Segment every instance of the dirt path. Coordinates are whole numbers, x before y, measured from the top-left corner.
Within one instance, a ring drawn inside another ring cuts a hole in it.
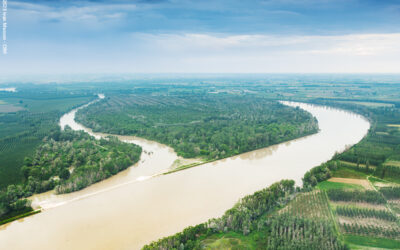
[[[352,184],[357,184],[363,186],[365,189],[369,190],[373,190],[373,188],[370,184],[368,180],[362,179],[343,178],[342,178],[332,177],[333,178],[328,179],[328,181],[333,182],[343,183]]]

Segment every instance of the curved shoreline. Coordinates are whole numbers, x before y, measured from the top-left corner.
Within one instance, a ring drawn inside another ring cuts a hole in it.
[[[213,162],[204,164],[200,167],[151,178],[153,174],[169,167],[177,159],[172,149],[160,144],[136,138],[119,136],[128,142],[136,141],[149,149],[144,151],[155,154],[144,154],[139,164],[112,177],[85,189],[65,196],[46,194],[36,198],[38,203],[53,209],[48,209],[32,217],[25,218],[23,222],[10,223],[5,231],[0,226],[0,244],[18,249],[22,249],[27,246],[34,249],[50,249],[55,246],[64,249],[79,248],[97,248],[101,249],[118,248],[138,248],[151,241],[180,231],[187,226],[200,223],[221,215],[235,203],[239,198],[265,187],[280,179],[294,179],[298,184],[305,171],[331,158],[335,152],[343,150],[350,144],[355,144],[365,136],[370,124],[356,114],[341,110],[306,104],[298,104],[318,118],[321,131],[315,134]],[[30,235],[24,243],[15,241],[20,233]],[[38,227],[42,229],[40,234],[34,230]],[[99,215],[102,219],[99,228]],[[82,226],[90,230],[81,230]],[[99,234],[104,236],[99,239]]]

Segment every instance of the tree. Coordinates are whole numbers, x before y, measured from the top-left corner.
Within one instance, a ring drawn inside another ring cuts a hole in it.
[[[381,165],[382,171],[381,178],[384,179],[386,171],[386,166],[385,165]]]
[[[68,169],[65,168],[61,170],[59,177],[64,180],[68,179],[70,177],[70,173]]]

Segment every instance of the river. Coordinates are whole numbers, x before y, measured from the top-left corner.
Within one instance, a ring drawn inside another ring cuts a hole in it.
[[[300,186],[302,177],[306,171],[330,159],[333,155],[358,142],[364,137],[370,126],[369,122],[360,115],[332,108],[300,103],[285,102],[286,105],[297,106],[309,112],[317,118],[320,129],[319,133],[294,140],[203,165],[168,175],[159,175],[169,168],[178,157],[172,149],[162,144],[130,136],[117,136],[122,140],[140,145],[144,151],[140,160],[137,164],[114,176],[80,191],[69,194],[57,195],[52,191],[31,197],[34,206],[44,208],[41,213],[4,225],[0,227],[0,249],[138,249],[147,243],[175,233],[188,226],[204,222],[211,218],[218,217],[235,204],[239,198],[252,193],[282,179],[293,179]],[[64,115],[60,120],[61,127],[67,125],[77,130],[82,129],[98,138],[106,134],[95,133],[74,121],[76,109]]]

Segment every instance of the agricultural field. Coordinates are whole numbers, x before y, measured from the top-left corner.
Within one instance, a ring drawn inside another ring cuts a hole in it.
[[[335,159],[340,160],[341,163],[348,168],[392,182],[399,182],[400,178],[400,170],[398,162],[400,161],[400,130],[395,126],[389,126],[393,124],[400,124],[400,111],[398,106],[388,107],[365,107],[349,103],[344,104],[333,100],[319,100],[315,103],[326,104],[354,111],[363,115],[372,121],[372,126],[367,136],[359,143],[355,145],[348,150],[341,154],[336,156]]]
[[[388,192],[380,189],[398,182],[400,178],[394,168],[400,160],[400,135],[398,127],[389,124],[400,124],[399,107],[399,86],[387,83],[378,85],[373,82],[353,83],[343,81],[333,85],[319,81],[266,84],[259,80],[256,87],[249,84],[221,85],[216,80],[213,87],[198,85],[192,89],[182,86],[167,87],[167,83],[159,87],[157,94],[150,88],[139,88],[126,95],[113,95],[103,103],[99,103],[97,109],[81,113],[81,122],[97,130],[115,133],[131,133],[158,140],[174,147],[183,156],[198,156],[208,158],[213,151],[200,151],[209,149],[199,146],[200,154],[184,154],[190,150],[173,146],[174,142],[158,138],[150,133],[153,128],[177,135],[186,140],[178,130],[194,127],[201,129],[208,114],[201,107],[197,110],[185,107],[185,96],[189,93],[203,94],[205,100],[212,100],[212,96],[225,95],[245,96],[250,90],[256,99],[262,97],[269,101],[278,99],[302,101],[328,105],[349,110],[364,115],[371,123],[371,129],[368,134],[360,143],[337,155],[330,161],[305,174],[302,191],[291,195],[280,201],[278,206],[271,210],[253,214],[249,207],[236,206],[226,213],[222,219],[212,220],[202,227],[189,228],[178,234],[151,244],[148,248],[173,246],[177,248],[188,244],[209,249],[221,247],[234,249],[289,248],[290,244],[303,244],[311,248],[312,244],[322,244],[338,249],[346,249],[345,243],[350,247],[356,249],[364,249],[368,247],[396,248],[400,243],[397,235],[398,229],[398,221],[396,215],[398,208],[398,199],[388,197]],[[321,235],[315,230],[316,226],[324,229],[323,240],[312,242],[303,242],[295,237],[291,233],[304,236],[306,232],[315,235]],[[124,112],[128,115],[116,116],[127,124],[134,120],[136,127],[120,126],[111,122],[112,113],[120,114]],[[93,115],[100,110],[106,110],[111,115],[98,118]],[[138,111],[139,107],[147,109],[148,113],[156,113],[157,116],[150,117],[145,113]],[[169,113],[173,106],[178,106],[179,122],[177,113]],[[264,196],[254,195],[254,200],[264,201]],[[151,128],[143,136],[145,125]],[[163,106],[162,111],[157,111],[154,106]],[[224,143],[230,151],[230,142]],[[221,114],[210,109],[217,117]],[[164,112],[169,117],[163,117]],[[190,99],[193,104],[195,100]]]
[[[343,178],[362,179],[366,179],[367,175],[366,173],[358,171],[352,167],[348,167],[341,165],[336,169],[337,170],[332,171],[332,177]]]
[[[30,203],[25,200],[18,200],[26,193],[20,188],[15,187],[26,181],[27,178],[21,170],[26,163],[26,157],[32,157],[39,146],[44,143],[43,139],[47,136],[60,130],[58,123],[61,115],[65,112],[77,106],[87,102],[94,98],[92,95],[72,95],[68,93],[55,93],[54,90],[43,91],[49,87],[43,87],[36,91],[22,88],[17,92],[0,92],[0,98],[3,102],[0,106],[11,105],[18,108],[17,110],[7,110],[7,112],[0,112],[0,213],[1,220],[23,213],[30,212],[26,210]],[[4,196],[5,193],[11,194],[8,197]]]
[[[358,243],[356,242],[357,237],[374,237],[383,241],[387,240],[390,242],[400,240],[400,226],[397,214],[392,210],[389,201],[385,198],[389,195],[382,195],[393,192],[387,191],[380,192],[375,190],[366,190],[362,191],[358,189],[333,189],[327,193],[330,200],[330,206],[336,218],[340,231],[344,236],[346,240],[349,239],[350,245]],[[373,241],[369,246],[377,246]],[[352,248],[358,248],[355,244]],[[361,244],[366,244],[365,242]]]
[[[199,240],[205,247],[222,246],[233,249],[235,245],[244,246],[254,249],[261,248],[267,249],[290,248],[291,244],[302,244],[310,249],[315,242],[307,242],[297,241],[293,234],[297,235],[310,230],[315,235],[321,235],[312,229],[314,224],[323,229],[327,234],[322,236],[329,238],[329,242],[317,241],[318,246],[324,245],[328,249],[345,249],[349,247],[353,249],[379,249],[383,248],[392,249],[398,249],[400,245],[400,224],[398,215],[400,210],[399,178],[395,169],[390,169],[385,163],[399,161],[399,144],[397,128],[392,127],[388,130],[385,124],[399,119],[397,107],[378,106],[370,107],[363,105],[356,105],[351,108],[365,115],[372,120],[372,127],[367,136],[358,144],[344,152],[336,155],[333,159],[311,170],[304,175],[303,182],[303,191],[291,196],[290,201],[276,212],[266,213],[253,221],[258,226],[248,234],[238,234],[234,237],[229,231],[203,236]],[[165,239],[153,244],[163,245],[167,239]],[[290,227],[294,224],[303,226]],[[243,216],[247,213],[243,211]],[[223,232],[224,227],[220,227]]]
[[[332,178],[328,180],[318,183],[317,188],[321,190],[325,190],[336,189],[364,189],[364,187],[362,185],[354,183],[345,183],[341,182],[331,181]]]
[[[393,107],[394,105],[395,104],[387,103],[372,102],[368,102],[350,101],[338,101],[339,103],[352,104],[358,105],[365,106],[373,108],[386,107]]]
[[[14,214],[18,212],[25,213],[30,204],[29,201],[23,198],[30,196],[35,193],[41,193],[50,190],[55,189],[57,193],[67,193],[76,191],[109,177],[131,166],[139,160],[142,151],[140,147],[136,145],[122,142],[115,137],[110,137],[106,139],[97,140],[82,131],[73,131],[68,127],[63,131],[54,131],[44,138],[42,143],[37,147],[32,157],[25,157],[24,161],[24,165],[21,169],[25,180],[20,184],[16,185],[8,185],[6,191],[0,191],[0,221],[10,218],[9,214]]]
[[[9,184],[21,182],[23,177],[20,170],[23,164],[23,159],[27,156],[31,156],[37,146],[42,143],[42,139],[47,135],[59,129],[58,124],[59,117],[64,113],[57,109],[46,112],[40,112],[22,111],[14,113],[6,113],[0,114],[0,188],[7,186]],[[81,104],[83,100],[80,99],[75,102],[70,103],[71,108],[77,104]],[[91,98],[86,98],[87,102]],[[62,108],[63,112],[66,108]]]
[[[10,104],[5,104],[7,103],[1,104],[0,102],[0,113],[9,113],[16,112],[22,110],[24,109],[22,107]]]
[[[75,191],[118,172],[137,160],[137,155],[130,157],[114,157],[116,164],[99,161],[104,157],[113,156],[111,148],[119,148],[118,155],[127,154],[127,149],[115,141],[105,152],[100,146],[107,147],[106,142],[96,142],[84,136],[74,139],[43,139],[48,135],[55,135],[59,128],[57,124],[61,114],[94,98],[94,92],[105,91],[106,99],[78,113],[78,120],[95,130],[119,134],[132,134],[171,145],[181,157],[198,157],[198,161],[218,159],[299,137],[317,131],[316,121],[305,112],[280,105],[277,100],[292,100],[334,106],[362,114],[371,121],[371,129],[368,134],[360,143],[337,155],[331,160],[311,170],[304,175],[303,186],[296,189],[293,181],[283,181],[245,197],[221,217],[187,229],[182,232],[153,243],[144,248],[178,248],[285,249],[301,246],[305,249],[318,249],[322,244],[327,249],[363,248],[368,247],[395,248],[400,245],[399,230],[400,200],[396,183],[400,183],[400,144],[399,87],[390,83],[360,82],[348,82],[338,77],[336,84],[319,79],[288,82],[270,82],[256,80],[250,84],[248,79],[175,80],[162,80],[150,86],[146,80],[120,84],[83,85],[78,87],[57,86],[56,91],[49,86],[36,86],[31,90],[20,88],[18,92],[0,93],[1,105],[13,105],[21,110],[0,113],[0,189],[9,192],[13,204],[6,209],[27,207],[16,198],[57,187],[59,193]],[[175,167],[190,165],[194,163],[183,160],[175,163]],[[78,152],[76,156],[71,153],[72,149]],[[5,211],[3,204],[0,208],[1,213]],[[7,198],[1,195],[0,200]]]
[[[182,247],[192,249],[243,249],[293,249],[301,246],[301,249],[318,249],[321,245],[326,249],[348,249],[337,236],[336,229],[328,206],[328,202],[325,192],[319,190],[303,193],[297,193],[292,186],[295,182],[287,181],[282,181],[244,198],[224,214],[221,218],[213,219],[206,223],[187,228],[182,232],[147,245],[143,249],[166,249]],[[312,217],[309,213],[318,217]]]
[[[38,146],[42,143],[42,139],[47,135],[59,129],[58,124],[58,120],[63,113],[75,107],[86,103],[94,98],[93,94],[79,93],[73,95],[69,92],[61,92],[56,90],[55,87],[45,86],[26,87],[22,86],[15,92],[0,92],[0,100],[7,105],[12,105],[18,109],[11,112],[0,113],[0,190],[11,184],[16,184],[22,182],[24,178],[20,170],[24,163],[24,158],[33,154]]]
[[[400,169],[400,161],[390,160],[387,161],[383,164],[388,167],[399,167]]]
[[[279,211],[279,214],[288,214],[296,217],[309,218],[315,218],[329,220],[331,219],[331,214],[328,199],[325,192],[319,190],[315,190],[310,192],[298,194],[286,207]]]

